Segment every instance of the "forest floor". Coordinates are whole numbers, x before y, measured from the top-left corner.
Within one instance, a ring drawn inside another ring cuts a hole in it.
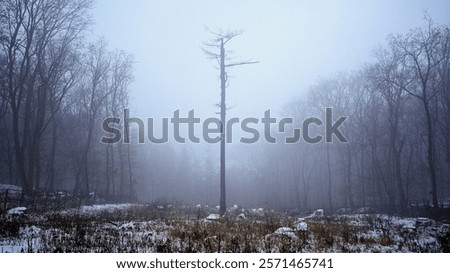
[[[317,210],[313,214],[304,216],[263,209],[245,209],[233,205],[222,218],[217,213],[217,209],[199,205],[192,207],[168,205],[164,206],[148,205],[122,204],[118,205],[96,205],[67,210],[42,213],[27,213],[25,208],[15,208],[0,215],[0,252],[114,252],[261,252],[442,252],[450,252],[450,225],[425,218],[403,218],[381,214],[358,214],[324,215],[322,210]]]

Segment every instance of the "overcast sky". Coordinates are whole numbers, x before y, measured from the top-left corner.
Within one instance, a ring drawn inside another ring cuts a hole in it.
[[[212,37],[204,28],[231,30],[242,29],[244,34],[233,39],[227,46],[232,49],[237,60],[251,58],[258,60],[259,64],[237,67],[229,71],[232,77],[227,93],[227,104],[235,107],[229,112],[229,116],[246,117],[253,115],[258,117],[263,115],[264,110],[269,109],[276,113],[292,97],[297,96],[320,77],[326,77],[340,71],[356,70],[363,64],[370,61],[374,47],[385,44],[388,33],[406,33],[409,29],[425,25],[423,18],[425,9],[436,23],[450,23],[450,0],[436,1],[412,0],[392,1],[229,1],[194,0],[186,1],[162,1],[97,0],[93,14],[95,22],[94,34],[106,38],[112,48],[122,49],[133,54],[135,59],[135,80],[131,87],[131,93],[133,97],[131,115],[142,117],[172,116],[174,110],[179,109],[187,115],[187,110],[194,109],[200,117],[215,116],[216,109],[214,105],[220,101],[219,80],[215,62],[207,59],[200,48],[201,43]]]

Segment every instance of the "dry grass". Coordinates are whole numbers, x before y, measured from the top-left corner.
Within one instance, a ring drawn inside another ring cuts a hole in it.
[[[216,252],[368,252],[390,251],[395,252],[437,252],[448,251],[450,235],[448,228],[437,230],[433,228],[408,231],[394,225],[394,221],[376,215],[358,216],[337,216],[315,217],[306,219],[308,229],[304,231],[295,231],[289,235],[273,233],[280,227],[294,227],[297,220],[296,216],[270,211],[256,212],[252,210],[234,210],[216,221],[205,220],[206,216],[215,210],[202,208],[180,207],[159,208],[155,206],[141,205],[118,210],[92,213],[81,213],[77,211],[48,213],[41,215],[32,215],[17,217],[0,216],[0,246],[5,238],[17,240],[18,244],[22,243],[24,252],[32,251],[45,252]],[[435,239],[425,243],[420,241],[425,235]],[[244,220],[236,217],[242,212],[247,216]],[[38,227],[37,231],[30,227]]]

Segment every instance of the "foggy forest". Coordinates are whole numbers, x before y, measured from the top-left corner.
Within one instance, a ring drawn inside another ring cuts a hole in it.
[[[307,86],[296,82],[297,67],[308,69],[311,59],[284,68],[287,72],[269,68],[270,74],[259,74],[269,56],[245,49],[263,45],[252,44],[251,29],[202,22],[199,39],[171,41],[151,49],[163,60],[173,54],[183,68],[185,62],[200,62],[206,70],[180,71],[175,67],[159,67],[130,50],[118,47],[105,36],[93,30],[100,19],[95,15],[98,3],[88,0],[0,0],[0,252],[389,252],[449,252],[450,246],[450,22],[433,15],[434,10],[417,10],[416,23],[399,32],[384,33],[374,44],[366,46],[367,59],[309,77]],[[178,93],[170,93],[162,88],[140,87],[141,74],[172,70],[174,75],[159,78],[160,82],[174,82]],[[205,126],[180,124],[178,132],[174,132],[173,117],[188,118],[191,109],[198,119],[211,121],[214,143],[205,141]],[[264,99],[270,75],[289,82],[289,94],[282,90],[287,83],[280,84],[274,91],[275,105],[258,103]],[[196,53],[185,61],[170,50],[173,46],[182,47],[187,43]],[[183,80],[191,73],[207,80],[208,85]],[[151,142],[149,138],[162,139],[165,127],[169,127],[166,143]],[[301,140],[288,143],[298,127]],[[244,94],[252,88],[250,98],[240,99],[234,94]],[[268,109],[276,122],[270,124],[265,114]],[[336,125],[333,135],[327,135],[332,123]],[[224,125],[233,118],[242,124]],[[287,46],[281,42],[275,56]],[[186,140],[182,143],[174,137],[177,133]],[[195,133],[199,143],[192,142],[191,133]],[[446,3],[444,14],[449,15],[450,7]],[[252,118],[252,123],[243,124],[244,118]],[[108,142],[114,134],[121,138]],[[140,32],[141,25],[129,32]],[[144,63],[152,68],[143,72]],[[252,136],[258,140],[245,144]],[[350,57],[353,49],[349,48],[345,51]]]

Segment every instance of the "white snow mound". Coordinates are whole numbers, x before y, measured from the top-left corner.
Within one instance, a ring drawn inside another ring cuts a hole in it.
[[[211,214],[207,216],[206,219],[206,220],[213,221],[218,221],[220,219],[220,215],[216,214]]]
[[[280,227],[273,233],[276,234],[281,235],[285,235],[291,238],[292,239],[297,239],[297,236],[295,234],[293,229],[289,227]]]
[[[247,218],[245,214],[244,213],[240,213],[237,217],[238,220],[245,220]]]
[[[25,213],[27,209],[26,207],[15,207],[17,208],[13,208],[7,211],[7,214],[10,215],[21,215]]]
[[[308,227],[306,222],[302,221],[300,223],[299,221],[296,225],[296,228],[294,228],[298,231],[307,231]]]
[[[5,184],[0,184],[0,191],[12,190],[15,191],[22,191],[22,187],[16,186],[17,185]]]

